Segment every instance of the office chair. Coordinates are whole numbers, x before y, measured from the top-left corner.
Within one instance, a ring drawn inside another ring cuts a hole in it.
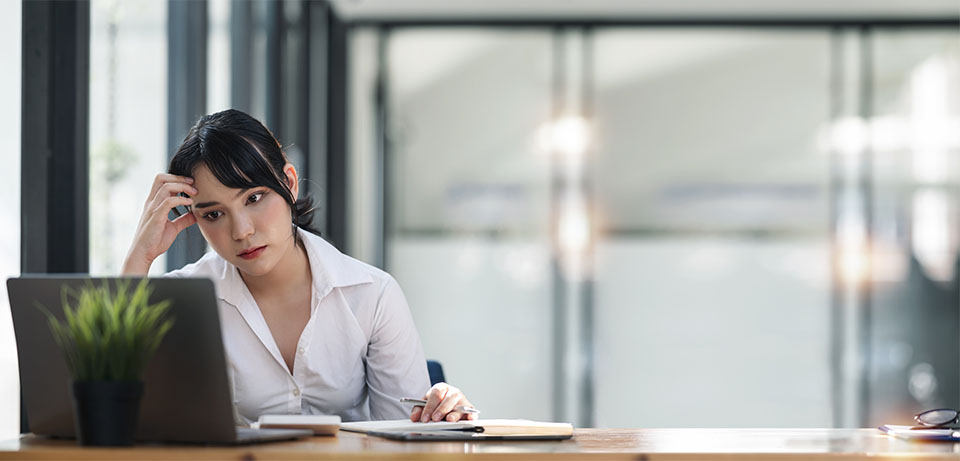
[[[432,386],[440,382],[445,382],[444,374],[442,366],[439,361],[431,360],[427,360],[427,364],[428,372],[430,380]]]

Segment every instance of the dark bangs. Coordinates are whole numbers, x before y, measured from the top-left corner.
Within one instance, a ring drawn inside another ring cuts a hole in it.
[[[282,169],[288,162],[277,140],[263,124],[243,112],[232,109],[202,117],[190,131],[172,159],[168,170],[170,174],[193,177],[196,167],[206,166],[217,179],[228,188],[247,189],[258,187],[267,187],[280,195],[291,206],[292,222],[301,227],[319,235],[310,225],[310,216],[313,211],[312,202],[307,196],[295,201]]]
[[[264,186],[275,190],[282,195],[291,195],[286,185],[286,181],[275,173],[276,169],[282,171],[285,160],[281,155],[283,162],[278,165],[270,165],[266,159],[252,143],[238,134],[215,129],[201,129],[199,135],[200,141],[194,149],[181,149],[171,161],[169,173],[173,174],[192,177],[196,168],[202,165],[207,167],[219,182],[230,188],[247,189]],[[274,145],[274,149],[280,151],[279,146]]]

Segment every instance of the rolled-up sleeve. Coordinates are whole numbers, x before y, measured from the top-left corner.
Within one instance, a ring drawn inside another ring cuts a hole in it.
[[[428,373],[420,339],[406,300],[397,282],[391,276],[386,283],[375,309],[373,327],[365,359],[366,365],[366,377],[369,393],[370,417],[374,420],[409,418],[410,408],[400,403],[399,399],[403,397],[421,398],[430,387]]]

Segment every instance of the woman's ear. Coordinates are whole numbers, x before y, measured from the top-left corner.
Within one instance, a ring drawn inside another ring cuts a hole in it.
[[[297,173],[295,168],[292,164],[288,163],[283,167],[287,183],[295,202],[298,198],[298,188],[299,183]]]

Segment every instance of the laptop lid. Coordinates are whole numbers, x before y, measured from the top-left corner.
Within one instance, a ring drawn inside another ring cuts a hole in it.
[[[137,434],[137,440],[220,443],[236,442],[237,433],[233,418],[233,408],[214,286],[209,279],[173,278],[150,278],[153,289],[151,303],[166,299],[173,300],[169,312],[175,323],[159,347],[144,376],[145,385]],[[64,287],[79,289],[90,281],[100,286],[106,279],[113,289],[118,278],[92,278],[83,276],[47,275],[25,275],[7,281],[19,359],[21,383],[30,428],[34,434],[74,438],[73,406],[70,388],[72,381],[64,358],[49,329],[47,317],[34,303],[40,303],[62,320],[61,293]]]

